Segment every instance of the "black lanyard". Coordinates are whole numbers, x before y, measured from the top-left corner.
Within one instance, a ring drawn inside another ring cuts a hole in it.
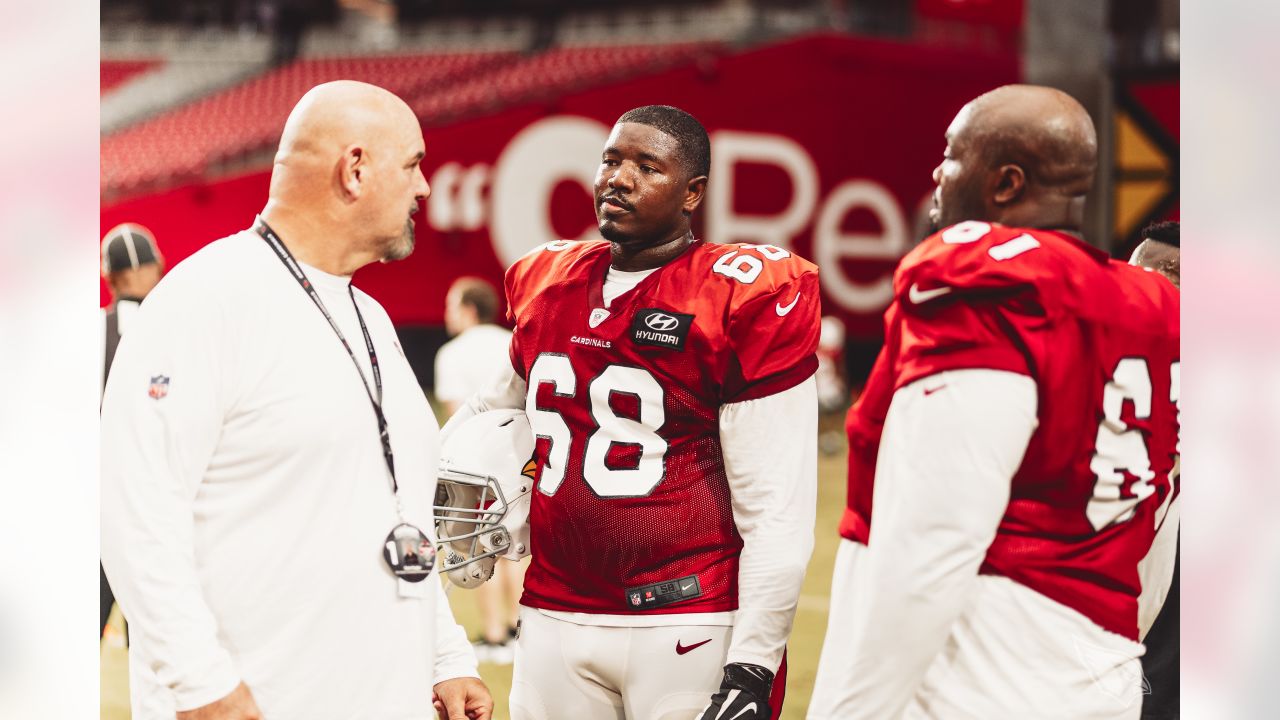
[[[394,493],[398,493],[398,484],[395,477],[393,454],[389,438],[388,424],[381,406],[383,395],[379,364],[374,346],[355,299],[352,287],[347,285],[368,351],[377,397],[371,392],[367,379],[348,342],[324,305],[318,294],[288,249],[270,227],[259,216],[253,228],[268,244],[322,313],[348,353],[359,374],[377,419],[384,458],[391,478]]]

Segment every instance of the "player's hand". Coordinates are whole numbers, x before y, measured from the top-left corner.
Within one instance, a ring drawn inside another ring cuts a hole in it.
[[[263,716],[245,683],[240,683],[231,693],[212,703],[187,711],[180,711],[176,713],[177,720],[262,720]]]
[[[434,687],[433,704],[440,720],[490,720],[493,712],[494,702],[485,684],[479,678],[461,677],[437,683]]]
[[[709,704],[695,720],[769,720],[773,714],[768,701],[772,690],[774,674],[765,668],[755,665],[740,663],[732,663],[726,666],[720,690],[713,695]]]

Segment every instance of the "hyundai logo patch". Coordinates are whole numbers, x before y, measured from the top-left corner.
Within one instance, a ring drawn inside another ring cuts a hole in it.
[[[637,311],[633,318],[631,329],[632,340],[637,344],[679,350],[683,349],[695,315],[667,311],[654,308],[645,308]]]
[[[672,330],[678,326],[679,320],[673,316],[662,313],[653,313],[646,318],[644,322],[652,330],[663,332]]]

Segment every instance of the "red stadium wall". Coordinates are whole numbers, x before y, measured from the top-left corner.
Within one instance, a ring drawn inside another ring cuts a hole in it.
[[[422,167],[433,187],[424,222],[418,222],[418,251],[404,262],[362,269],[355,282],[378,299],[398,324],[441,325],[445,290],[453,278],[469,273],[500,282],[503,268],[528,249],[549,239],[595,237],[589,187],[608,128],[622,112],[643,104],[673,104],[694,113],[711,132],[713,163],[707,200],[695,218],[695,231],[712,241],[769,243],[784,246],[820,263],[826,312],[843,316],[853,337],[877,337],[893,266],[916,239],[916,218],[933,187],[930,173],[942,155],[946,125],[965,102],[983,91],[1019,78],[1016,56],[980,57],[967,53],[837,36],[810,36],[635,80],[590,90],[427,131],[427,156]],[[248,226],[265,201],[269,176],[266,170],[243,177],[129,200],[102,209],[102,232],[122,221],[140,222],[152,229],[171,265],[210,241]]]
[[[1159,124],[1161,128],[1169,134],[1173,141],[1180,142],[1180,81],[1175,77],[1170,79],[1141,81],[1128,83],[1125,88],[1135,99]]]
[[[1170,139],[1170,151],[1175,151],[1180,144],[1180,81],[1176,77],[1163,80],[1152,80],[1145,82],[1135,82],[1128,85],[1127,90],[1167,135]],[[1159,214],[1158,220],[1180,220],[1180,202],[1175,198],[1165,211]],[[1178,191],[1175,184],[1174,193]]]

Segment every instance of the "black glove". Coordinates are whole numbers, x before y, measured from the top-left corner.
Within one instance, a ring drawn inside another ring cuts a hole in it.
[[[695,720],[769,720],[773,714],[769,702],[775,674],[760,666],[740,663],[732,663],[724,667],[724,678],[718,692],[713,695],[710,703]]]

